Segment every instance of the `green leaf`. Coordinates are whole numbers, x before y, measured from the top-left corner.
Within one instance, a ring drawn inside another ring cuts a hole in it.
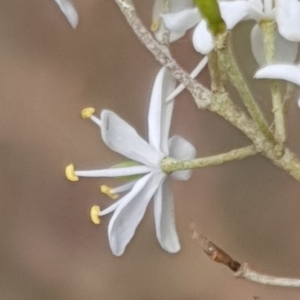
[[[219,5],[217,0],[194,0],[194,2],[198,8],[203,18],[207,21],[208,25],[209,28],[214,36],[225,32],[226,30],[226,25],[224,21],[221,16]]]

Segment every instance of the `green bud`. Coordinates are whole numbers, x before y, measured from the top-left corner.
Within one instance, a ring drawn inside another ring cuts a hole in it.
[[[223,19],[222,19],[219,7],[218,2],[217,0],[194,0],[194,2],[198,8],[202,16],[207,22],[210,30],[214,36],[225,32],[226,30],[226,25]]]

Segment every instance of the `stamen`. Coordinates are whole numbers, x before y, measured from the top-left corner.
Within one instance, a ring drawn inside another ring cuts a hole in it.
[[[78,176],[75,173],[74,166],[75,165],[72,164],[68,165],[65,169],[65,174],[68,180],[75,182],[79,180]]]
[[[155,32],[159,29],[161,22],[160,20],[153,20],[152,24],[151,25],[150,30],[153,32]]]
[[[92,115],[90,118],[94,123],[96,123],[101,129],[102,124],[101,120],[98,118]]]
[[[100,207],[96,205],[94,206],[92,206],[90,212],[90,216],[91,220],[95,225],[99,225],[101,221],[100,218]]]
[[[91,117],[94,113],[95,111],[95,109],[91,107],[87,107],[89,108],[86,108],[81,111],[81,115],[83,119],[87,119]]]
[[[135,184],[137,181],[138,180],[133,180],[125,184],[115,188],[111,189],[111,192],[115,194],[117,193],[121,193],[132,189],[132,188]]]
[[[112,199],[114,200],[118,198],[119,196],[118,194],[114,193],[113,193],[112,189],[105,185],[101,185],[100,189],[102,193],[107,195],[108,196]]]

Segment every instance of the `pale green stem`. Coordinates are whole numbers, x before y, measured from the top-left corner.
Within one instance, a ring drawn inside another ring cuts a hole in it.
[[[288,82],[287,81],[286,89],[283,100],[283,111],[285,114],[287,113],[290,100],[291,100],[296,88],[295,84]]]
[[[283,155],[284,144],[286,140],[285,120],[284,115],[284,106],[282,100],[282,98],[277,80],[270,80],[270,84],[272,99],[273,110],[274,115],[275,135],[275,139],[277,143],[276,148],[279,156]],[[267,63],[274,63],[276,59],[275,46],[276,46],[275,42],[276,24],[274,21],[265,20],[265,21],[260,22],[260,27],[263,33],[264,41],[264,47],[265,55]]]
[[[220,67],[228,76],[231,82],[238,92],[241,98],[249,113],[253,119],[258,125],[263,133],[269,141],[274,142],[274,138],[265,119],[247,85],[236,63],[231,50],[230,46],[228,42],[229,33],[226,33],[226,35],[218,35],[217,40],[216,47],[219,59],[219,63]]]
[[[246,147],[239,149],[233,150],[229,152],[217,155],[207,157],[203,158],[198,158],[190,160],[184,161],[177,161],[171,158],[167,158],[162,161],[161,166],[163,171],[168,174],[176,171],[193,169],[206,167],[215,165],[219,165],[227,162],[235,160],[239,160],[256,154],[258,153],[254,145]]]
[[[211,89],[213,93],[224,93],[225,91],[224,84],[224,75],[221,71],[219,67],[218,58],[216,51],[212,50],[208,55],[208,65],[211,81]]]

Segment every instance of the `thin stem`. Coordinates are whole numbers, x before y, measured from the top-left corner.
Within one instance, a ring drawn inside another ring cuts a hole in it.
[[[277,155],[280,156],[283,154],[284,146],[286,139],[285,121],[284,114],[284,106],[282,100],[282,98],[277,80],[270,80],[270,84],[272,99],[273,110],[274,115],[275,135],[275,139],[278,144],[276,148],[277,150]],[[260,22],[260,27],[263,33],[264,41],[264,47],[265,55],[267,63],[272,63],[276,60],[275,53],[275,41],[276,23],[273,21],[269,21],[268,20]]]
[[[211,89],[213,93],[220,93],[220,94],[225,92],[224,83],[224,72],[221,71],[219,67],[218,56],[217,52],[213,50],[209,53],[208,58],[208,64],[211,81]]]
[[[250,269],[247,263],[243,263],[238,271],[234,274],[236,277],[254,282],[265,285],[277,286],[286,287],[293,287],[300,288],[300,279],[294,278],[290,278],[273,276],[260,273],[260,272]]]
[[[274,142],[274,138],[264,117],[253,97],[236,63],[228,41],[229,34],[227,32],[226,35],[220,35],[216,38],[219,39],[216,46],[219,59],[220,68],[224,70],[228,76],[231,82],[234,86],[238,92],[241,98],[249,113],[253,119],[258,125],[261,130],[269,141]]]
[[[200,245],[204,253],[213,261],[227,266],[230,270],[234,272],[235,277],[258,283],[264,285],[268,285],[286,287],[295,287],[300,288],[300,279],[294,278],[279,277],[263,274],[259,272],[249,268],[248,263],[241,263],[235,260],[228,254],[218,246],[209,240],[204,236],[198,233],[194,224],[191,224],[192,238],[196,240]]]
[[[171,158],[167,158],[163,160],[161,164],[162,170],[166,173],[171,173],[175,171],[193,169],[222,164],[231,161],[235,160],[239,160],[257,154],[256,148],[252,144],[252,146],[245,147],[240,149],[233,150],[229,152],[221,154],[203,158],[198,158],[186,161],[177,161]]]
[[[295,84],[288,82],[287,81],[286,89],[283,100],[283,110],[285,114],[287,113],[290,101],[292,98],[296,88]]]

